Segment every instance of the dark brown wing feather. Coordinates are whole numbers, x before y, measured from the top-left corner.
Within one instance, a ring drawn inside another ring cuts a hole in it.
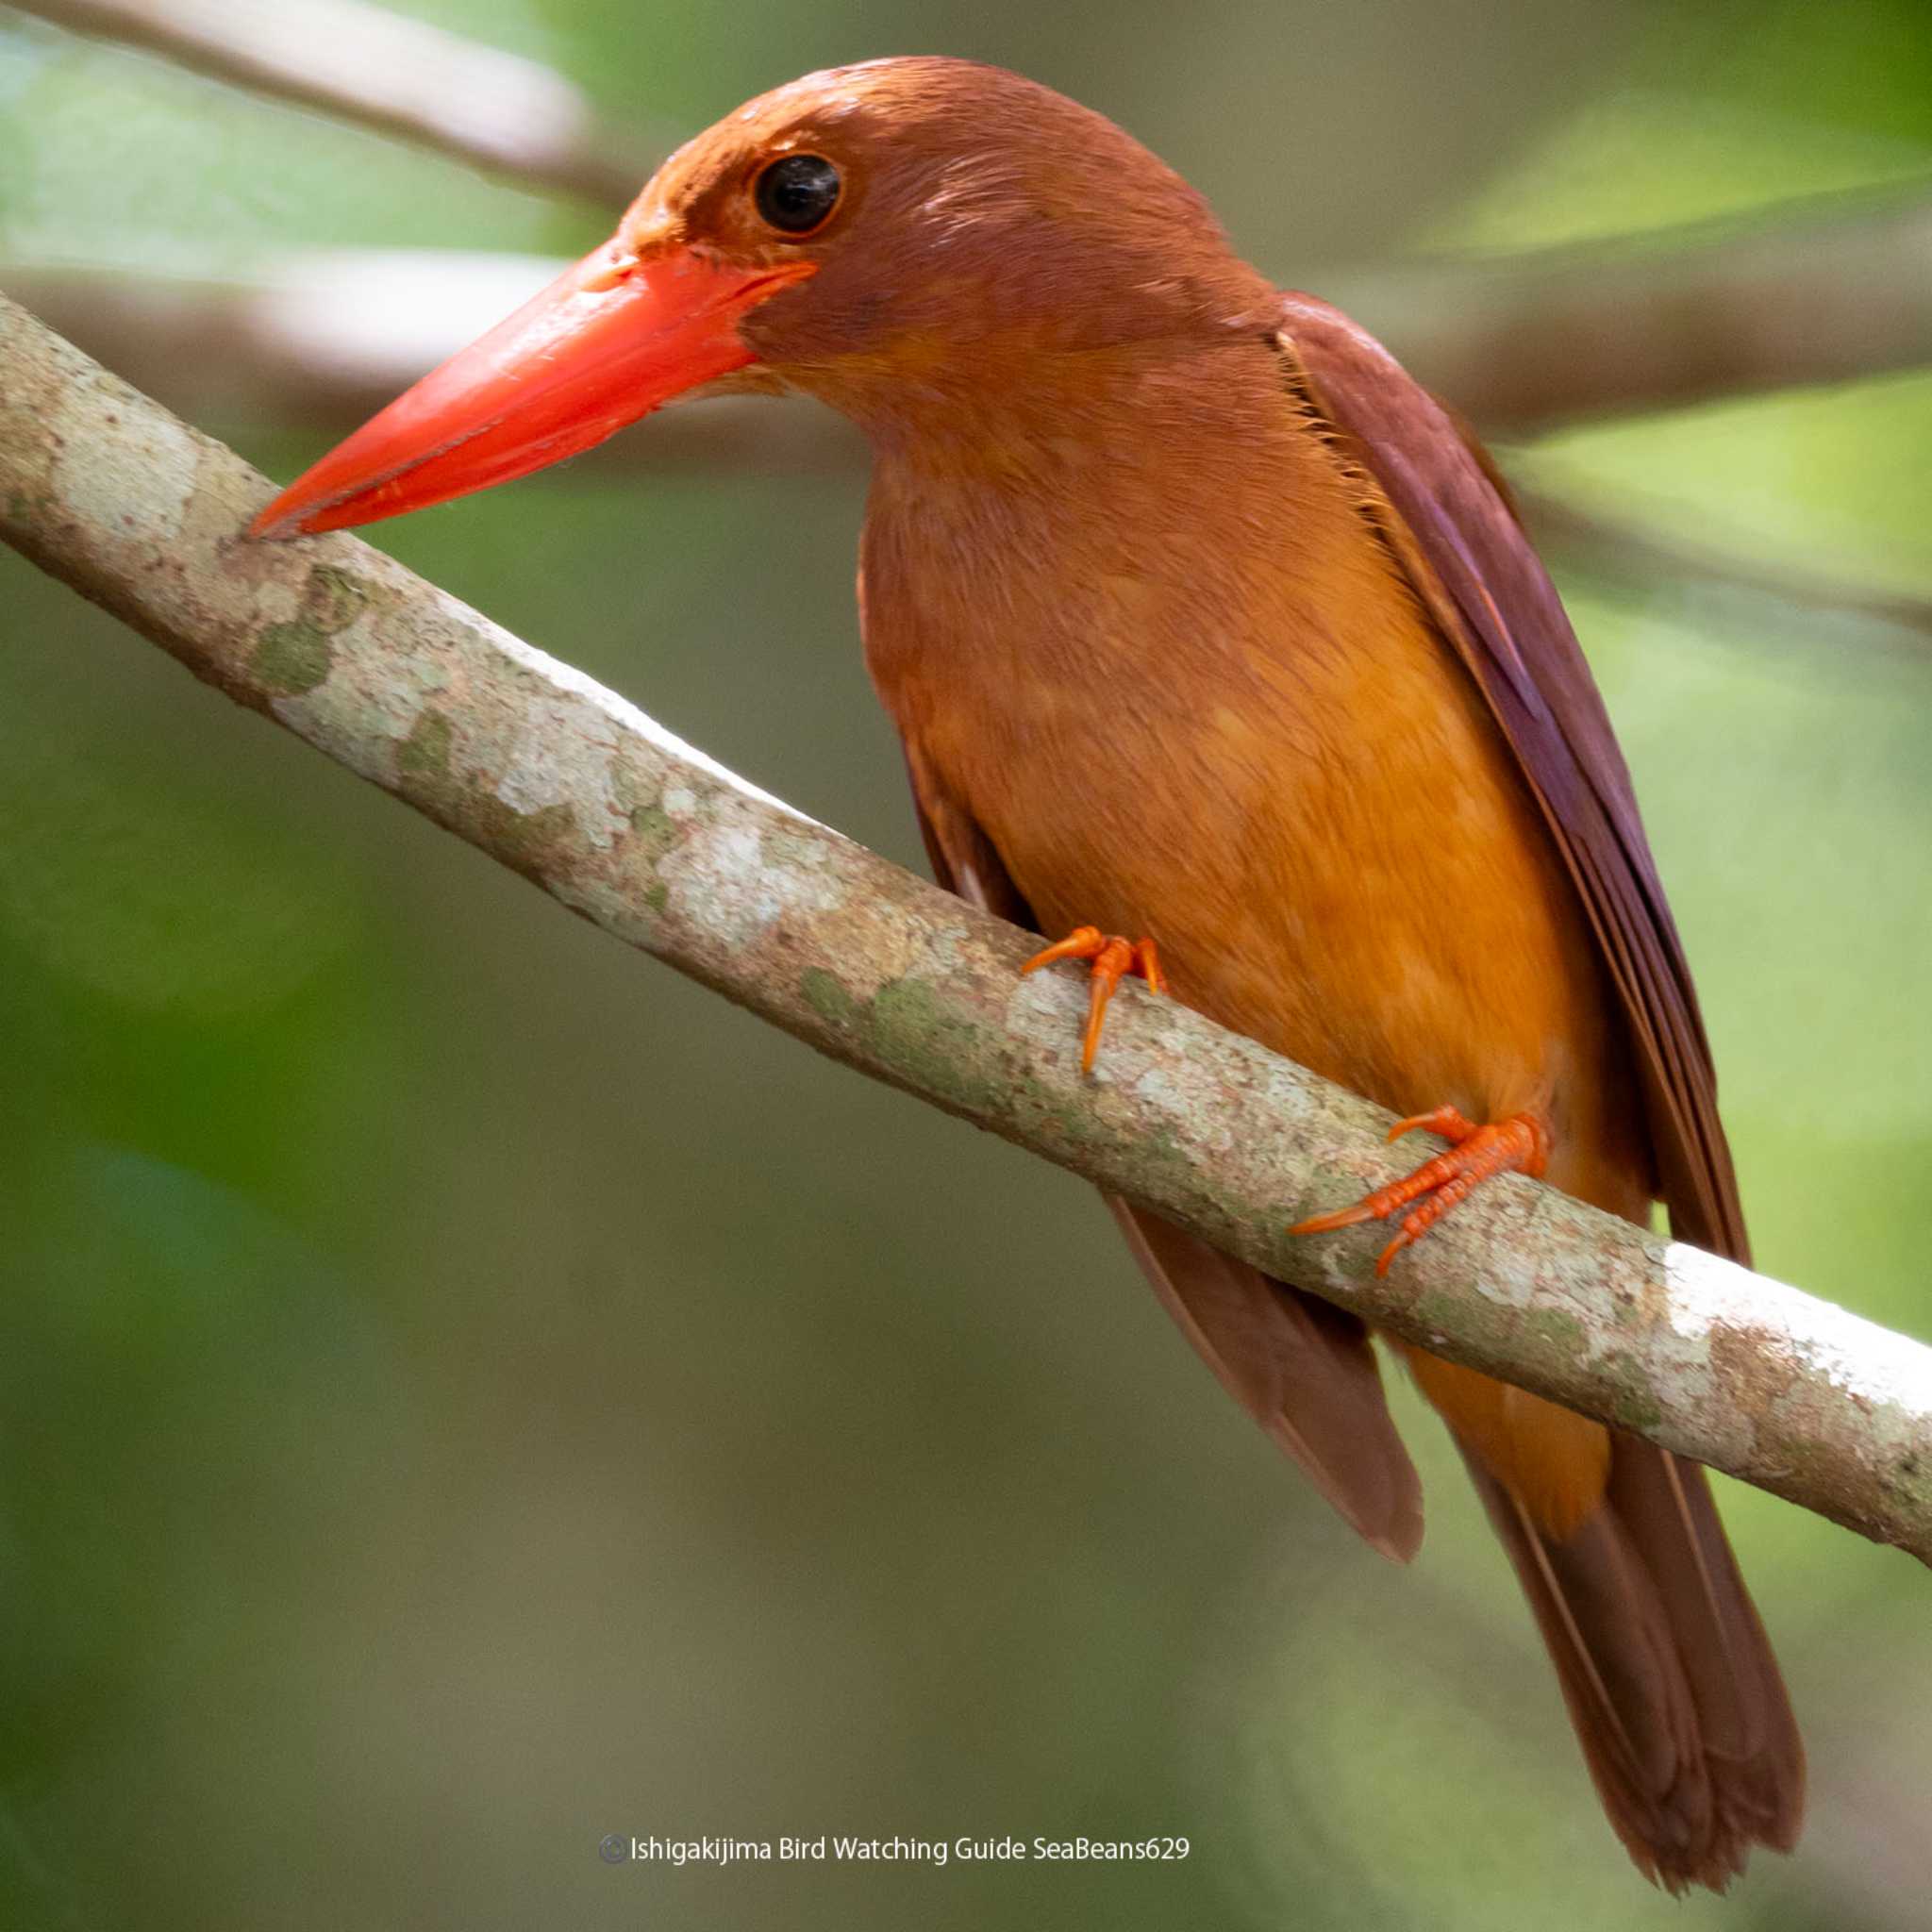
[[[1108,1196],[1139,1263],[1162,1302],[1224,1385],[1305,1473],[1321,1494],[1374,1548],[1395,1560],[1407,1561],[1421,1545],[1424,1520],[1419,1478],[1388,1412],[1379,1370],[1368,1331],[1358,1319],[1318,1298],[1304,1294],[1223,1254],[1144,1210]]]
[[[1607,715],[1557,596],[1480,449],[1374,341],[1328,306],[1298,294],[1286,297],[1280,343],[1297,401],[1364,486],[1363,504],[1446,639],[1474,677],[1532,789],[1586,908],[1621,1002],[1642,1076],[1659,1187],[1678,1236],[1747,1262],[1749,1250],[1697,1000]],[[1777,1667],[1725,1541],[1701,1468],[1616,1432],[1605,1502],[1572,1536],[1553,1538],[1463,1444],[1487,1508],[1510,1555],[1552,1655],[1591,1773],[1611,1820],[1641,1867],[1674,1890],[1691,1882],[1722,1887],[1755,1840],[1786,1849],[1795,1840],[1803,1804],[1803,1751]]]
[[[1224,1384],[1305,1472],[1319,1491],[1374,1548],[1406,1561],[1420,1545],[1423,1524],[1419,1480],[1388,1410],[1369,1332],[1357,1318],[1236,1261],[1143,1210],[1108,1196],[1135,1256],[1164,1305]],[[908,746],[908,765],[928,855],[939,883],[1014,924],[1037,931],[1034,917],[983,830],[925,773]]]
[[[1587,908],[1622,1002],[1643,1081],[1662,1194],[1679,1237],[1748,1263],[1749,1248],[1729,1153],[1718,1114],[1711,1058],[1687,963],[1643,832],[1627,770],[1588,666],[1547,574],[1479,458],[1447,413],[1370,337],[1328,306],[1298,293],[1286,298],[1282,343],[1292,381],[1335,435],[1340,453],[1369,475],[1396,515],[1379,521],[1418,592],[1480,687],[1532,787]]]

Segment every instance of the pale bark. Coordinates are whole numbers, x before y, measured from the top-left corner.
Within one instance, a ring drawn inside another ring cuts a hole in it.
[[[1646,1232],[1514,1176],[1486,1189],[1378,1280],[1372,1267],[1384,1229],[1296,1241],[1287,1226],[1391,1176],[1415,1153],[1383,1145],[1384,1112],[1170,1002],[1123,988],[1097,1078],[1078,1071],[1083,989],[1076,972],[1018,976],[1030,941],[730,775],[608,691],[517,640],[351,536],[261,545],[242,534],[270,488],[232,452],[172,417],[0,298],[0,537],[161,645],[196,674],[528,877],[566,906],[839,1059],[1012,1140],[1405,1338],[1626,1427],[1932,1561],[1932,1350],[1776,1282]]]

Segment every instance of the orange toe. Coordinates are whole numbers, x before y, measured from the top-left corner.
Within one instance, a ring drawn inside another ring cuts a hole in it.
[[[1386,1220],[1406,1208],[1397,1232],[1377,1259],[1376,1274],[1386,1274],[1396,1254],[1416,1241],[1491,1175],[1510,1170],[1540,1177],[1546,1165],[1551,1142],[1548,1121],[1537,1112],[1521,1112],[1496,1124],[1474,1124],[1451,1106],[1399,1121],[1387,1138],[1392,1141],[1412,1130],[1426,1129],[1447,1138],[1453,1144],[1401,1179],[1371,1192],[1351,1207],[1303,1221],[1290,1230],[1296,1235],[1325,1233],[1371,1220]]]
[[[1107,1008],[1120,980],[1131,972],[1141,974],[1154,992],[1167,991],[1154,941],[1145,936],[1132,942],[1122,937],[1103,935],[1095,926],[1083,925],[1031,958],[1022,969],[1023,977],[1037,969],[1067,958],[1091,960],[1089,1016],[1083,1039],[1082,1070],[1091,1074],[1097,1057]]]

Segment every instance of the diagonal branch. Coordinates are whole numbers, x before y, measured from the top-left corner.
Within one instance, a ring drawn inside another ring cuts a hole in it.
[[[586,198],[617,209],[627,204],[651,169],[650,158],[603,122],[572,81],[542,65],[359,0],[16,0],[20,9],[78,33],[133,45],[210,77],[308,107],[457,158],[536,191]]]
[[[168,415],[11,304],[0,299],[0,537],[171,652],[193,672],[516,870],[575,911],[847,1064],[1020,1143],[1403,1337],[1656,1440],[1932,1562],[1932,1350],[1735,1265],[1669,1242],[1534,1183],[1510,1178],[1487,1191],[1378,1281],[1374,1231],[1297,1242],[1289,1224],[1393,1175],[1383,1111],[1177,1006],[1123,989],[1101,1079],[1078,1073],[1079,986],[1053,974],[1019,979],[1027,940],[744,784],[579,674],[532,649],[352,537],[264,546],[240,535],[268,488],[236,455]]]

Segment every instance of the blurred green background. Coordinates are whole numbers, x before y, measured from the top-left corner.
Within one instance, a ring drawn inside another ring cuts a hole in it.
[[[1815,1796],[1799,1855],[1761,1858],[1727,1900],[1667,1901],[1637,1879],[1601,1820],[1523,1607],[1432,1418],[1398,1392],[1431,1495],[1427,1548],[1406,1574],[1357,1545],[1200,1370],[1078,1183],[813,1056],[568,917],[507,874],[187,678],[157,652],[8,555],[0,582],[0,1926],[491,1925],[1461,1928],[1924,1927],[1932,1892],[1932,1591],[1910,1561],[1731,1484],[1725,1507],[1808,1732]],[[1506,249],[1637,229],[1932,170],[1932,34],[1919,0],[1696,8],[1589,1],[1048,8],[1009,0],[637,6],[633,0],[417,0],[408,10],[558,66],[619,119],[689,131],[805,68],[887,52],[948,51],[1011,64],[1114,115],[1194,179],[1257,261],[1306,287],[1445,248]],[[1762,1267],[1923,1334],[1924,1206],[1932,1157],[1932,661],[1895,633],[1809,615],[1796,623],[1668,585],[1566,588],[1630,758],[1703,991]],[[861,673],[850,591],[863,475],[802,478],[751,463],[691,477],[585,464],[378,531],[380,544],[822,820],[917,863],[896,751]],[[606,218],[0,12],[0,258],[228,275],[308,244],[579,251]],[[1932,378],[1908,378],[1574,432],[1517,456],[1528,475],[1635,502],[1766,558],[1794,544],[1889,586],[1932,590]],[[1188,1836],[1192,1857],[1171,1865],[604,1866],[605,1833]],[[319,454],[328,431],[249,411],[206,424],[282,478]]]

